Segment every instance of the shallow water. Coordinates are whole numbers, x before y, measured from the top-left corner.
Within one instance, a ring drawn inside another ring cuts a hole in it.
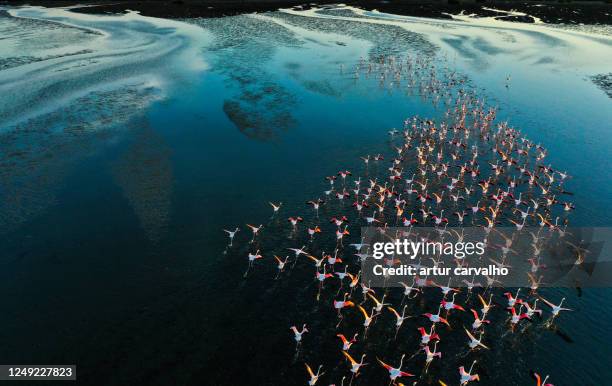
[[[3,363],[77,363],[79,384],[303,384],[306,378],[302,361],[325,364],[323,383],[339,382],[345,368],[333,327],[336,315],[329,305],[337,290],[329,287],[321,302],[315,301],[316,285],[311,283],[312,266],[304,264],[285,280],[274,281],[275,270],[269,260],[244,281],[246,228],[237,236],[236,247],[223,254],[227,239],[221,228],[266,223],[267,249],[302,246],[302,240],[289,239],[284,217],[309,213],[303,202],[320,196],[328,185],[322,178],[343,169],[362,170],[361,155],[387,152],[386,131],[411,116],[440,118],[445,108],[419,95],[418,91],[379,85],[377,79],[354,79],[352,68],[361,57],[405,53],[437,61],[444,59],[500,110],[497,115],[547,147],[552,165],[574,176],[568,184],[574,192],[574,225],[610,225],[610,172],[608,166],[612,116],[609,97],[589,77],[612,72],[610,37],[502,22],[455,21],[447,22],[345,10],[335,11],[279,12],[214,19],[158,20],[131,14],[124,16],[87,16],[40,8],[23,8],[0,16],[0,30],[13,32],[0,42],[0,259],[5,311],[0,335]],[[585,289],[582,297],[566,290],[567,304],[578,311],[562,315],[557,326],[572,337],[573,344],[548,330],[533,328],[522,335],[491,339],[492,352],[479,355],[482,384],[509,385],[530,384],[529,368],[553,375],[553,384],[603,384],[612,374],[607,365],[612,354],[608,344],[612,336],[604,321],[612,315],[608,289]],[[373,330],[367,348],[396,362],[400,353],[416,351],[416,319],[395,343],[385,330]],[[456,353],[432,367],[424,383],[445,379],[450,385],[457,378],[456,366],[469,360]],[[306,321],[314,332],[305,342],[298,359],[288,326]],[[372,363],[359,380],[364,384],[387,384],[385,372]],[[271,220],[268,201],[283,201],[283,219]],[[423,361],[421,357],[406,364],[415,373]],[[330,206],[321,215],[324,219],[342,209]],[[548,295],[559,299],[561,291],[547,290]]]

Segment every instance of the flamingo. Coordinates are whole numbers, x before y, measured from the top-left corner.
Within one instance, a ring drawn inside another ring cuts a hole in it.
[[[305,245],[304,245],[300,248],[287,248],[287,250],[293,251],[295,255],[295,259],[293,264],[292,267],[296,267],[295,266],[300,255],[308,255],[306,251],[303,249],[307,246]]]
[[[389,372],[390,382],[389,384],[393,383],[397,378],[406,377],[412,377],[415,375],[410,373],[402,371],[401,369],[405,355],[405,354],[401,356],[399,367],[395,368],[387,364],[378,358],[377,359],[380,364]]]
[[[313,240],[316,233],[321,233],[321,228],[318,226],[313,227],[315,228],[308,228],[307,230],[311,240]]]
[[[521,320],[526,318],[530,319],[529,315],[525,313],[521,313],[521,312],[523,308],[523,304],[521,304],[518,312],[518,314],[513,306],[510,310],[511,312],[511,316],[510,321],[512,332]]]
[[[341,246],[342,244],[342,240],[345,235],[349,235],[349,233],[346,226],[345,227],[343,231],[337,230],[336,231],[336,237],[338,244],[339,242]]]
[[[546,383],[549,377],[547,374],[543,380],[542,380],[541,376],[538,373],[534,372],[532,374],[533,376],[536,380],[536,386],[554,386],[554,385],[550,383]]]
[[[470,348],[470,350],[473,350],[479,347],[486,348],[484,349],[489,349],[489,347],[488,347],[482,343],[482,337],[484,333],[481,330],[480,334],[479,339],[476,339],[464,326],[464,329],[470,340],[471,341],[467,344]]]
[[[336,174],[340,176],[341,176],[343,180],[343,184],[346,179],[347,176],[351,176],[353,174],[350,171],[346,170],[345,171],[341,171]]]
[[[374,307],[369,315],[366,310],[360,305],[358,305],[359,310],[360,310],[364,317],[364,320],[363,325],[365,328],[365,333],[367,333],[367,331],[375,317],[378,315],[375,311]]]
[[[393,307],[388,306],[387,308],[395,315],[396,319],[396,337],[400,328],[404,321],[404,320],[412,318],[411,316],[405,316],[406,309],[407,305],[406,304],[403,308],[401,316]]]
[[[342,263],[342,259],[338,257],[337,258],[338,249],[336,249],[334,255],[327,255],[327,262],[328,264],[333,266],[334,265],[337,263]]]
[[[543,310],[535,308],[537,307],[537,303],[539,299],[535,299],[533,306],[530,306],[528,302],[524,302],[523,304],[527,310],[526,313],[530,318],[535,314],[538,314],[541,318],[542,314],[542,311]]]
[[[342,342],[343,345],[342,348],[343,351],[348,351],[353,344],[357,342],[357,337],[358,333],[355,333],[353,337],[349,340],[342,334],[337,334],[336,336],[340,338]]]
[[[365,247],[369,246],[371,245],[366,243],[360,242],[362,243],[356,243],[350,244],[348,245],[355,248],[357,252],[359,252]]]
[[[305,363],[306,368],[310,378],[308,382],[308,386],[314,386],[317,382],[319,379],[324,373],[321,372],[322,366],[323,365],[319,365],[318,369],[316,374],[313,372],[309,365]]]
[[[291,223],[294,230],[298,227],[297,226],[298,223],[303,221],[303,218],[299,216],[295,216],[297,217],[289,217],[288,220]]]
[[[449,327],[450,327],[448,320],[440,316],[441,308],[442,310],[442,306],[441,304],[439,308],[437,314],[425,313],[421,315],[424,316],[428,318],[433,324],[441,322],[445,324]]]
[[[236,227],[234,231],[230,231],[225,229],[222,230],[227,233],[230,240],[230,242],[228,246],[230,247],[233,245],[233,241],[236,234],[236,233],[240,231],[240,228]]]
[[[465,309],[461,306],[454,303],[456,292],[454,292],[452,296],[452,300],[447,302],[444,298],[441,302],[442,307],[448,312],[453,309],[456,309],[461,311],[465,311]]]
[[[253,265],[254,261],[259,259],[263,258],[263,256],[259,254],[259,250],[258,250],[254,253],[250,253],[249,251],[248,258],[249,264],[247,269],[243,276],[244,277],[246,278],[248,274],[249,271]]]
[[[262,229],[263,225],[259,225],[259,227],[254,226],[249,224],[246,224],[252,231],[253,236],[251,241],[249,242],[252,243],[253,243],[260,230]]]
[[[348,221],[347,217],[345,216],[341,216],[340,218],[334,217],[333,216],[330,220],[330,223],[334,223],[337,227],[340,227],[343,223]]]
[[[434,348],[432,352],[427,344],[423,349],[425,351],[426,357],[426,361],[424,369],[425,373],[427,373],[428,369],[428,368],[435,357],[441,358],[442,357],[442,353],[440,352],[436,352],[438,341],[436,341],[434,345]]]
[[[348,293],[345,293],[343,298],[344,299],[340,301],[334,300],[333,303],[334,308],[336,309],[339,316],[342,309],[348,307],[353,307],[354,303],[351,301],[347,301],[347,299],[349,295]]]
[[[303,324],[302,329],[301,331],[298,330],[296,326],[292,326],[291,325],[290,330],[292,330],[294,334],[294,338],[298,347],[301,343],[302,339],[304,333],[309,332],[309,331],[306,324]]]
[[[282,205],[282,202],[281,202],[278,204],[274,204],[273,202],[269,202],[273,209],[273,213],[272,218],[278,212]]]
[[[411,298],[410,296],[412,292],[420,292],[421,290],[417,288],[414,287],[415,282],[416,278],[414,276],[412,285],[409,285],[404,282],[400,282],[400,283],[404,288],[403,294],[404,298]]]
[[[474,319],[475,319],[472,325],[472,329],[475,330],[476,330],[482,326],[484,322],[485,323],[488,324],[491,322],[488,320],[484,319],[486,315],[487,314],[483,314],[482,320],[481,318],[479,318],[477,310],[471,309],[472,314],[474,315]]]
[[[460,379],[460,385],[463,386],[468,384],[469,382],[474,381],[480,381],[480,378],[478,374],[476,374],[472,375],[471,373],[475,364],[478,362],[474,361],[471,366],[469,371],[466,372],[463,366],[459,367]]]
[[[278,264],[277,266],[278,270],[277,274],[275,278],[276,279],[278,279],[279,275],[284,271],[284,268],[289,258],[289,256],[287,256],[286,255],[285,260],[281,260],[279,256],[274,255],[274,257]]]
[[[366,354],[363,354],[361,358],[360,362],[358,362],[354,359],[352,358],[350,354],[345,351],[342,351],[343,354],[350,363],[351,367],[350,371],[352,372],[351,378],[354,377],[358,376],[359,371],[361,367],[367,365],[364,361]]]
[[[375,309],[377,313],[380,313],[381,312],[383,307],[386,306],[390,305],[390,303],[384,303],[384,302],[386,295],[387,294],[384,294],[380,302],[372,293],[374,291],[368,291],[367,296],[371,298],[374,301],[375,305]]]
[[[306,202],[307,205],[311,205],[313,208],[318,219],[318,214],[320,206],[326,202],[320,198],[316,200],[311,200]]]
[[[319,272],[318,269],[314,277],[320,282],[321,285],[323,283],[325,279],[332,277],[333,277],[333,274],[329,273],[326,272],[326,268],[327,267],[323,266],[323,272]]]
[[[567,308],[563,308],[562,305],[565,300],[565,296],[564,299],[563,297],[559,305],[555,305],[551,302],[540,296],[540,299],[552,309],[552,311],[553,319],[558,316],[558,314],[562,311],[574,311],[571,309]]]
[[[349,284],[349,288],[351,289],[351,294],[359,283],[359,280],[361,275],[361,271],[360,271],[355,275],[354,275],[350,273],[347,274],[351,280]]]
[[[375,218],[375,214],[377,212],[374,212],[374,214],[370,217],[365,217],[365,219],[368,225],[371,225],[373,223],[380,223],[381,221]]]
[[[512,308],[517,304],[522,304],[523,302],[524,301],[518,298],[518,296],[520,291],[520,287],[517,291],[516,296],[513,296],[511,292],[506,292],[503,294],[507,297],[508,301],[507,307],[508,309]]]
[[[341,286],[344,279],[348,276],[349,276],[348,269],[348,265],[345,265],[344,267],[344,271],[337,271],[333,273],[337,276],[341,282]]]
[[[308,254],[305,255],[309,258],[309,259],[313,261],[314,264],[317,269],[321,267],[326,258],[325,252],[323,252],[323,256],[319,259],[318,260],[315,256]]]
[[[426,345],[431,341],[440,339],[439,335],[434,332],[435,328],[435,324],[433,325],[432,325],[429,332],[426,331],[425,328],[421,327],[417,328],[421,335],[421,340],[420,344],[422,345]]]

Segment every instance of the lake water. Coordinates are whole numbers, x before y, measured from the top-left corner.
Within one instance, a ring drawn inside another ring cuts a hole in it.
[[[573,176],[568,184],[576,208],[570,221],[577,226],[610,226],[612,100],[590,78],[612,72],[612,38],[603,35],[483,19],[446,21],[412,18],[348,9],[289,11],[211,19],[161,20],[136,15],[110,16],[78,15],[65,10],[28,7],[0,12],[0,285],[4,307],[0,331],[0,357],[5,364],[77,364],[79,384],[101,385],[136,384],[304,384],[307,380],[303,362],[325,365],[321,384],[339,383],[347,369],[334,328],[336,315],[329,305],[337,290],[330,285],[317,302],[312,266],[300,263],[285,280],[274,280],[275,266],[263,261],[245,281],[248,224],[265,224],[268,249],[303,245],[287,232],[285,217],[310,214],[303,202],[320,196],[329,185],[323,178],[344,169],[362,170],[364,154],[390,153],[386,132],[414,115],[440,119],[446,109],[412,90],[353,75],[360,58],[406,54],[456,71],[493,106],[498,106],[498,120],[506,120],[549,150],[548,162]],[[611,334],[606,322],[612,315],[609,289],[585,289],[580,297],[575,291],[548,289],[543,294],[552,300],[567,296],[566,305],[576,311],[562,314],[556,324],[562,335],[537,325],[521,334],[506,334],[501,328],[486,336],[492,350],[468,355],[453,347],[465,344],[461,329],[439,346],[446,354],[420,381],[458,383],[457,367],[477,359],[483,385],[530,385],[529,368],[550,376],[555,385],[602,385],[610,378]],[[363,349],[396,363],[401,355],[418,349],[415,318],[395,341],[392,329],[374,328]],[[388,377],[369,355],[360,384],[387,384]],[[289,326],[305,322],[311,328],[297,357]],[[234,247],[226,251],[227,237],[222,230],[242,226]],[[268,201],[283,202],[282,219],[272,219]],[[420,373],[423,357],[406,361],[407,371]],[[320,216],[325,219],[340,210],[330,206]]]

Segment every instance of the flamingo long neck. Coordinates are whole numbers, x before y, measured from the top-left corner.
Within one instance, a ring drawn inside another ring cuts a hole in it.
[[[469,372],[468,370],[468,374],[471,374],[474,364],[475,366],[476,361],[474,361],[471,366]]]

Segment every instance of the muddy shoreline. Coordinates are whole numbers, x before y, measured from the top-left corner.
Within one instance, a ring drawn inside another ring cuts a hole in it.
[[[510,16],[485,9],[490,8],[509,11],[516,10],[540,18],[546,23],[557,24],[612,24],[612,2],[575,1],[571,2],[546,1],[542,2],[507,1],[469,2],[454,0],[429,1],[413,0],[376,1],[356,0],[343,3],[369,10],[377,9],[378,11],[402,15],[449,19],[448,15],[463,12],[480,16],[493,16],[511,21],[524,22],[534,22],[532,17]],[[86,6],[73,9],[77,12],[99,14],[124,12],[128,10],[135,10],[146,16],[169,18],[200,17],[219,17],[246,13],[272,11],[281,8],[299,7],[305,8],[315,4],[320,5],[333,4],[338,2],[326,1],[309,2],[286,0],[253,1],[245,0],[240,1],[234,0],[171,0],[127,1],[67,1],[37,0],[21,1],[4,0],[0,4],[9,5],[39,5],[49,7],[82,5]]]

